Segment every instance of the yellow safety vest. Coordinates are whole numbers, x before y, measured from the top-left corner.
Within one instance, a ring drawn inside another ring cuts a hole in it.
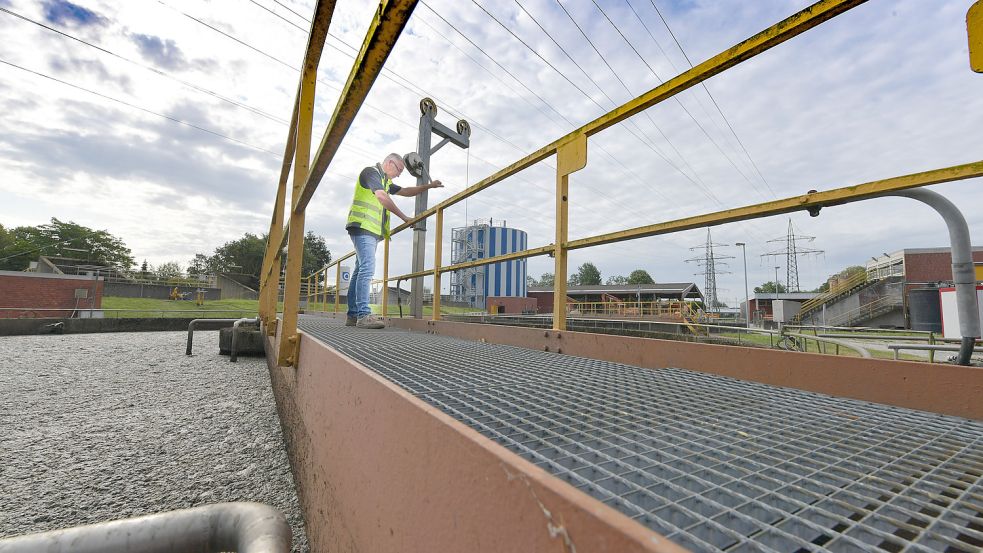
[[[353,226],[368,231],[381,239],[389,236],[389,220],[388,213],[375,195],[374,191],[361,186],[357,178],[356,180],[354,196],[347,220],[346,227]],[[388,193],[392,181],[386,177],[385,173],[380,170],[382,188]]]

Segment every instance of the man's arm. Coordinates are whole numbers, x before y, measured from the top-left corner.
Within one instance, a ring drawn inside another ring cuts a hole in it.
[[[405,222],[411,219],[403,213],[393,201],[388,193],[382,190],[376,190],[373,192],[385,209],[397,216]]]
[[[443,187],[443,185],[440,180],[436,180],[427,185],[407,187],[402,188],[396,192],[396,195],[407,197],[412,197],[417,195],[428,189]]]

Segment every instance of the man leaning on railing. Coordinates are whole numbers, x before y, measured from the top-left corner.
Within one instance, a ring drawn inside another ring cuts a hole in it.
[[[385,327],[380,317],[372,316],[369,304],[370,285],[375,269],[375,255],[378,243],[389,234],[389,212],[393,213],[405,222],[410,220],[393,201],[390,194],[412,198],[425,190],[444,186],[438,180],[422,186],[401,187],[391,182],[405,170],[402,156],[394,153],[388,155],[382,162],[362,170],[356,182],[352,204],[348,215],[346,227],[354,245],[356,260],[350,281],[346,326],[355,326],[359,328],[377,329]]]

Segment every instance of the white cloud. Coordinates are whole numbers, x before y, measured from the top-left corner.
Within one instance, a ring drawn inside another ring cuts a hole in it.
[[[572,177],[570,236],[578,237],[980,159],[977,130],[983,114],[983,78],[968,69],[964,16],[970,0],[870,2],[705,83],[766,179],[762,183],[701,86],[591,138],[588,168]],[[53,216],[108,230],[124,239],[138,258],[154,262],[189,259],[249,232],[266,232],[280,164],[278,157],[4,65],[0,67],[0,189],[6,198],[0,216],[4,225],[39,224]],[[0,59],[279,154],[285,141],[294,94],[305,38],[306,21],[271,0],[128,2],[75,0],[94,17],[72,18],[75,11],[45,12],[60,3],[11,0],[2,6],[137,62],[130,63],[0,12]],[[435,156],[432,173],[449,185],[431,194],[433,204],[602,113],[612,105],[515,3],[480,0],[482,5],[588,94],[587,98],[469,1],[426,0],[448,23],[421,3],[320,186],[306,222],[338,254],[351,249],[342,226],[357,171],[388,152],[414,150],[421,93],[436,98],[445,125],[465,116],[473,128],[471,153],[447,146]],[[934,213],[910,200],[892,199],[824,209],[819,219],[793,213],[792,220],[826,255],[800,263],[800,282],[813,288],[829,273],[886,251],[947,244],[945,229]],[[656,85],[657,79],[591,3],[563,2],[631,91],[626,91],[554,1],[522,0],[522,4],[616,103]],[[657,2],[694,64],[808,5],[803,1],[755,1]],[[459,227],[469,218],[491,218],[528,231],[532,246],[553,241],[553,161],[548,160],[468,201],[447,211],[448,224]],[[660,281],[695,280],[689,247],[703,243],[705,231],[698,230],[575,252],[570,266],[591,259],[606,277],[644,267]],[[352,60],[376,7],[374,1],[338,1],[321,66],[313,144],[318,144]],[[643,27],[623,0],[599,3],[662,79],[688,66],[649,2],[630,0],[649,28]],[[773,262],[758,257],[773,247],[765,241],[786,234],[787,217],[714,228],[715,242],[747,241],[750,285],[773,279]],[[975,236],[982,228],[980,180],[934,186],[965,207]],[[742,295],[743,266],[738,258],[718,280],[727,301]],[[409,270],[408,235],[395,243],[392,272]],[[145,65],[248,107],[239,106],[155,73]],[[287,0],[282,3],[309,18],[314,2]],[[550,270],[548,259],[530,260],[530,275]],[[208,24],[285,63],[277,62],[209,28]],[[493,59],[447,25],[451,23]]]

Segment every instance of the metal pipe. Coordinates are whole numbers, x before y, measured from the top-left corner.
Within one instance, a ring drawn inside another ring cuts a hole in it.
[[[231,551],[242,553],[286,553],[290,551],[292,537],[290,528],[283,514],[269,506],[259,503],[240,502],[236,503],[223,503],[65,529],[0,539],[0,553],[132,553],[183,553],[189,551],[204,553]]]
[[[230,362],[237,362],[237,341],[240,324],[247,323],[258,324],[260,319],[258,318],[243,318],[235,321],[233,324],[230,349]]]
[[[188,332],[186,355],[192,355],[192,351],[193,333],[195,328],[198,323],[204,322],[235,323],[238,319],[194,319],[189,323]]]
[[[918,200],[935,209],[943,218],[948,228],[950,238],[953,281],[956,289],[956,299],[962,343],[957,358],[957,364],[969,365],[973,351],[975,340],[982,337],[976,293],[976,281],[969,228],[964,216],[954,204],[943,196],[931,190],[915,189],[897,192],[890,194]]]
[[[848,348],[858,352],[863,358],[870,358],[872,357],[868,350],[858,345],[846,341],[804,334],[785,332],[784,335],[813,340],[819,343],[825,342]]]

